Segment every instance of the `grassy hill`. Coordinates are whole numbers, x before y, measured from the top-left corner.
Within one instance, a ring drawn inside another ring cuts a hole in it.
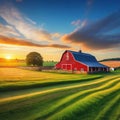
[[[109,61],[120,61],[120,58],[109,58],[101,60],[98,62]]]
[[[94,74],[90,75],[80,74],[56,73],[52,73],[32,71],[25,70],[14,68],[0,68],[0,73],[3,73],[0,77],[0,120],[119,120],[120,116],[120,71],[116,71],[111,73]]]
[[[102,61],[104,62],[99,62],[101,63],[108,66],[112,68],[113,66],[113,68],[117,68],[120,67],[120,61]]]

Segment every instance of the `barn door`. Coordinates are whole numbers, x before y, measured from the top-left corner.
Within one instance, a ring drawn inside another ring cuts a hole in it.
[[[71,64],[67,64],[67,70],[72,70],[72,65]]]
[[[66,64],[62,64],[62,68],[63,70],[67,70],[67,65]]]
[[[62,69],[65,70],[72,70],[72,64],[62,64]]]

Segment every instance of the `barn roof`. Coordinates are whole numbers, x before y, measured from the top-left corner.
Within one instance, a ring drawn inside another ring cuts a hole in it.
[[[84,64],[85,64],[90,67],[108,67],[104,65],[99,63],[94,56],[86,53],[78,52],[67,50],[71,53],[72,53],[73,56],[76,61],[81,62]]]

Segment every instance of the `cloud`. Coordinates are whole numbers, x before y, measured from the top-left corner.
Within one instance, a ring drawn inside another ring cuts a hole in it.
[[[52,38],[60,38],[62,35],[59,33],[53,33],[52,36]]]
[[[81,23],[82,22],[78,19],[79,20],[73,21],[70,23],[75,26],[79,26]]]
[[[80,45],[85,48],[94,49],[105,49],[110,48],[119,47],[120,43],[120,33],[116,34],[114,33],[115,29],[117,32],[119,28],[120,31],[120,11],[116,11],[118,12],[113,13],[110,15],[101,20],[98,21],[92,24],[89,24],[81,28],[76,30],[69,34],[65,34],[61,39],[66,42],[72,43],[76,43]]]
[[[25,14],[20,13],[13,5],[9,4],[8,4],[0,7],[0,18],[1,16],[4,21],[5,19],[6,24],[0,24],[0,44],[8,44],[13,45],[26,46],[43,47],[48,47],[57,48],[66,49],[70,48],[69,46],[60,44],[55,44],[54,38],[55,39],[57,39],[61,37],[61,34],[57,33],[49,33],[45,30],[41,28],[42,29],[39,29],[36,27],[37,23],[24,15]],[[41,42],[47,43],[45,44],[41,44]]]
[[[82,28],[87,25],[87,20],[85,19],[86,20],[81,20],[77,19],[79,20],[73,21],[72,20],[71,24],[76,27],[77,28],[73,31],[75,31]]]
[[[12,26],[8,25],[6,25],[0,24],[0,35],[4,35],[9,36],[9,35],[20,36]]]
[[[33,24],[34,24],[35,26],[36,22],[32,20],[31,19],[26,17],[26,21],[27,20]]]
[[[69,46],[58,44],[49,44],[47,45],[39,44],[27,41],[23,39],[17,38],[13,38],[0,35],[0,44],[4,44],[13,45],[25,46],[29,46],[40,47],[47,47],[60,48],[62,49],[67,48],[71,48]]]
[[[58,44],[51,44],[47,46],[49,47],[60,48],[67,49],[72,48],[70,46]]]
[[[32,20],[21,13],[12,5],[11,4],[7,4],[7,5],[0,6],[0,15],[9,25],[14,27],[19,33],[27,39],[30,39],[38,41],[51,41],[52,39],[52,35],[48,32],[42,29],[38,29],[35,25],[36,23]]]

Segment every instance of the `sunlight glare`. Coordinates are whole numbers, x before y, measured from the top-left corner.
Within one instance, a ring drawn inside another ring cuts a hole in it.
[[[11,55],[7,55],[4,57],[8,60],[12,59],[12,56]]]

